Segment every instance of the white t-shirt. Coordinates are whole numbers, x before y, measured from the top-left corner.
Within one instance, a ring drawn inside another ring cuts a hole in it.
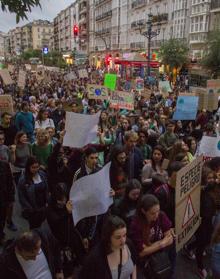
[[[39,120],[35,121],[35,129],[39,129],[40,128],[45,129],[49,127],[55,128],[55,127],[54,123],[52,119],[49,118],[40,122]]]
[[[36,260],[29,260],[27,261],[23,259],[20,255],[16,253],[16,255],[17,259],[21,266],[25,274],[28,279],[52,279],[52,276],[50,271],[49,268],[47,260],[42,250],[41,248],[36,258]]]

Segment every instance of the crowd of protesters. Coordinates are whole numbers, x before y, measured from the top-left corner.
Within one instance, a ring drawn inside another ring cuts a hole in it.
[[[3,251],[0,257],[0,273],[2,278],[35,279],[65,278],[100,279],[134,279],[138,278],[155,279],[170,279],[179,278],[176,273],[175,228],[175,192],[177,172],[197,157],[199,145],[203,135],[218,136],[218,112],[198,111],[195,121],[172,121],[172,115],[175,110],[178,88],[174,88],[165,98],[154,85],[148,99],[132,89],[135,99],[135,111],[111,109],[108,101],[97,101],[88,99],[86,86],[90,83],[103,84],[104,72],[87,67],[88,78],[67,80],[64,73],[59,72],[35,73],[28,72],[25,86],[22,91],[16,86],[17,68],[11,74],[15,84],[6,87],[1,80],[1,94],[10,94],[13,98],[15,114],[5,112],[1,114],[0,138],[0,239]],[[220,279],[220,158],[216,157],[204,163],[203,168],[201,188],[201,224],[194,236],[181,252],[190,260],[196,260],[198,269],[196,274],[202,279],[209,278],[204,265],[204,255],[208,254],[212,261],[211,268],[213,279]],[[74,226],[72,215],[75,206],[69,198],[70,189],[76,180],[97,172],[111,160],[110,175],[111,191],[108,195],[113,196],[114,202],[105,214],[84,218]],[[65,110],[85,114],[92,114],[101,111],[96,141],[81,148],[71,148],[62,146],[65,133]],[[23,232],[14,240],[6,241],[7,237],[4,232],[6,226],[13,231],[18,230],[13,218],[13,208],[15,200],[15,193],[17,193],[22,215],[28,222],[30,231]],[[123,86],[118,77],[117,89],[123,90]]]

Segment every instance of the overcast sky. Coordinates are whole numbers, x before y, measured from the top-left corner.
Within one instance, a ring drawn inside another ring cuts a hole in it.
[[[46,19],[52,21],[55,16],[62,10],[69,6],[70,4],[74,2],[74,0],[41,0],[41,3],[42,9],[34,7],[31,13],[28,13],[28,22],[27,20],[23,21],[20,21],[18,25],[16,25],[16,15],[8,12],[2,12],[0,8],[0,31],[7,32],[11,29],[15,28],[17,26],[21,26],[25,24],[34,20],[41,19]]]

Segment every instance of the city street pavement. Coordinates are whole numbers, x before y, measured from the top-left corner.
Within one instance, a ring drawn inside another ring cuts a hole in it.
[[[195,261],[189,260],[180,252],[177,258],[177,264],[176,279],[195,279],[199,278],[196,274],[196,265]],[[16,237],[19,233],[28,229],[28,225],[26,221],[21,216],[21,210],[16,195],[16,201],[14,209],[14,219],[13,217],[14,222],[18,228],[18,231],[14,233],[15,232],[12,232],[5,228],[5,232],[7,236],[7,239],[10,239]],[[205,262],[207,269],[208,270],[209,270],[210,262],[210,256],[206,256]]]

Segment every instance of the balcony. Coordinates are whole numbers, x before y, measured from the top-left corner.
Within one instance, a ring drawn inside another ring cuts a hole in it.
[[[79,24],[82,24],[86,22],[86,16],[82,16],[79,20]]]
[[[82,5],[79,10],[79,12],[80,14],[88,12],[87,11],[87,6],[86,5]]]
[[[110,28],[105,28],[107,29],[102,29],[95,32],[96,37],[97,36],[105,34],[109,34],[110,32]]]
[[[99,21],[111,16],[112,16],[112,11],[111,10],[109,11],[104,13],[100,15],[96,16],[96,21]]]
[[[146,5],[147,3],[147,1],[145,0],[136,0],[137,1],[133,1],[131,4],[131,8],[133,9],[137,9],[142,7]]]
[[[145,42],[132,42],[134,43],[130,43],[130,48],[133,49],[141,49],[145,48]]]
[[[152,19],[153,24],[154,23],[158,23],[158,22],[162,23],[163,22],[167,22],[169,17],[168,13],[164,13],[162,14],[154,15]]]
[[[210,8],[211,12],[220,11],[220,0],[211,0],[211,4]]]
[[[145,24],[145,20],[137,20],[139,21],[135,21],[131,23],[131,28],[134,29],[138,29]]]
[[[105,3],[106,2],[111,1],[109,0],[98,0],[95,2],[95,6],[98,6]]]

